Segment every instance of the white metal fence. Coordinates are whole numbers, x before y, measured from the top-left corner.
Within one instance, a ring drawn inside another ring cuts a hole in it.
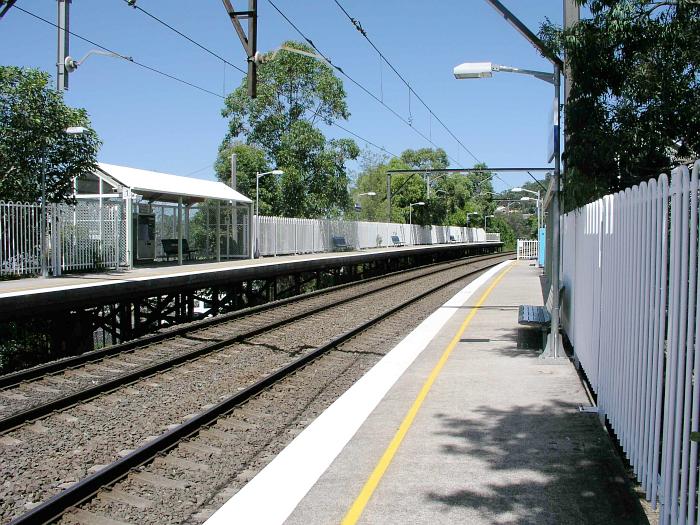
[[[260,216],[259,248],[261,255],[272,255],[333,251],[332,236],[343,236],[347,244],[358,249],[392,246],[396,244],[434,244],[456,242],[499,242],[499,233],[486,234],[483,229],[448,226],[427,226],[331,220],[302,219]],[[76,206],[53,204],[47,205],[47,265],[52,275],[59,275],[62,271],[128,267],[131,248],[127,241],[127,222],[125,201],[91,200],[80,199]],[[199,258],[239,257],[250,253],[248,229],[248,211],[205,203],[197,207],[183,209],[183,235]],[[41,269],[40,206],[35,204],[0,202],[0,275],[26,275],[39,273]],[[177,238],[177,207],[165,204],[146,205],[145,211],[155,215],[155,233],[156,257],[163,257],[161,239]]]
[[[364,222],[333,220],[304,219],[264,216],[259,217],[259,250],[261,255],[274,255],[333,251],[332,236],[342,236],[348,245],[360,249],[395,246],[393,237],[397,237],[399,244],[411,245],[418,244],[434,244],[456,242],[500,242],[500,234],[486,234],[483,229],[448,226],[423,226],[394,223]]]
[[[691,175],[684,165],[672,171],[670,186],[666,175],[594,202],[562,217],[562,280],[565,288],[562,323],[596,395],[599,408],[608,418],[652,505],[660,504],[660,523],[699,524],[698,489],[698,443],[689,439],[700,427],[700,290],[698,284],[698,194],[700,162],[695,162]]]
[[[530,260],[538,258],[539,248],[539,243],[537,240],[519,239],[517,241],[517,260]]]
[[[127,264],[126,227],[123,204],[113,202],[101,204],[97,201],[82,201],[76,206],[64,204],[48,204],[46,210],[47,217],[46,244],[48,249],[47,266],[55,275],[63,271],[112,267]],[[40,206],[26,203],[0,202],[0,275],[20,275],[35,274],[41,272],[41,237],[40,233],[41,215]]]

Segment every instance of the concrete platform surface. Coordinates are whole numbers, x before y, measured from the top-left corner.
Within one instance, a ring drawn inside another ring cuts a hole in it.
[[[340,523],[385,524],[408,523],[523,524],[611,524],[648,523],[644,513],[625,476],[623,467],[596,415],[579,412],[579,406],[591,406],[572,364],[550,364],[538,358],[539,330],[517,326],[519,304],[542,304],[538,270],[523,261],[510,263],[500,281],[491,288],[500,273],[481,286],[453,316],[385,396],[351,440],[285,521],[290,525]],[[274,505],[275,495],[269,494],[269,502]],[[416,398],[425,397],[416,408]],[[458,335],[464,322],[467,328]]]

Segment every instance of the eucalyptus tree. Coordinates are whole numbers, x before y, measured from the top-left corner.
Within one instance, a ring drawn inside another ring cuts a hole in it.
[[[303,217],[337,217],[350,206],[349,185],[346,163],[358,157],[359,149],[353,140],[345,138],[328,139],[320,128],[331,126],[335,121],[348,119],[350,115],[342,81],[334,75],[332,68],[322,60],[282,50],[266,54],[258,70],[258,84],[257,99],[248,98],[246,79],[226,98],[222,115],[228,119],[228,132],[224,140],[225,145],[236,139],[264,152],[267,165],[285,171],[278,179],[272,176],[261,179],[261,209],[274,214]],[[292,47],[314,54],[309,46],[297,42],[285,42],[283,47]],[[227,147],[221,147],[219,155],[223,155]]]

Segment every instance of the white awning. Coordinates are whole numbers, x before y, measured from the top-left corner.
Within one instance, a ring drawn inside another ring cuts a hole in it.
[[[242,203],[253,203],[250,199],[221,182],[181,176],[115,165],[103,163],[98,163],[98,169],[112,179],[148,200],[157,201],[176,202],[180,196],[188,203],[212,199]]]

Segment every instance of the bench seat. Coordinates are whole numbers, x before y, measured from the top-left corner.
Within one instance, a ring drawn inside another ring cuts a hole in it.
[[[522,325],[545,327],[549,325],[551,321],[551,317],[550,314],[544,306],[526,305],[519,305],[518,323]]]
[[[347,243],[344,236],[332,236],[333,250],[336,251],[348,251],[353,250],[353,247]]]

